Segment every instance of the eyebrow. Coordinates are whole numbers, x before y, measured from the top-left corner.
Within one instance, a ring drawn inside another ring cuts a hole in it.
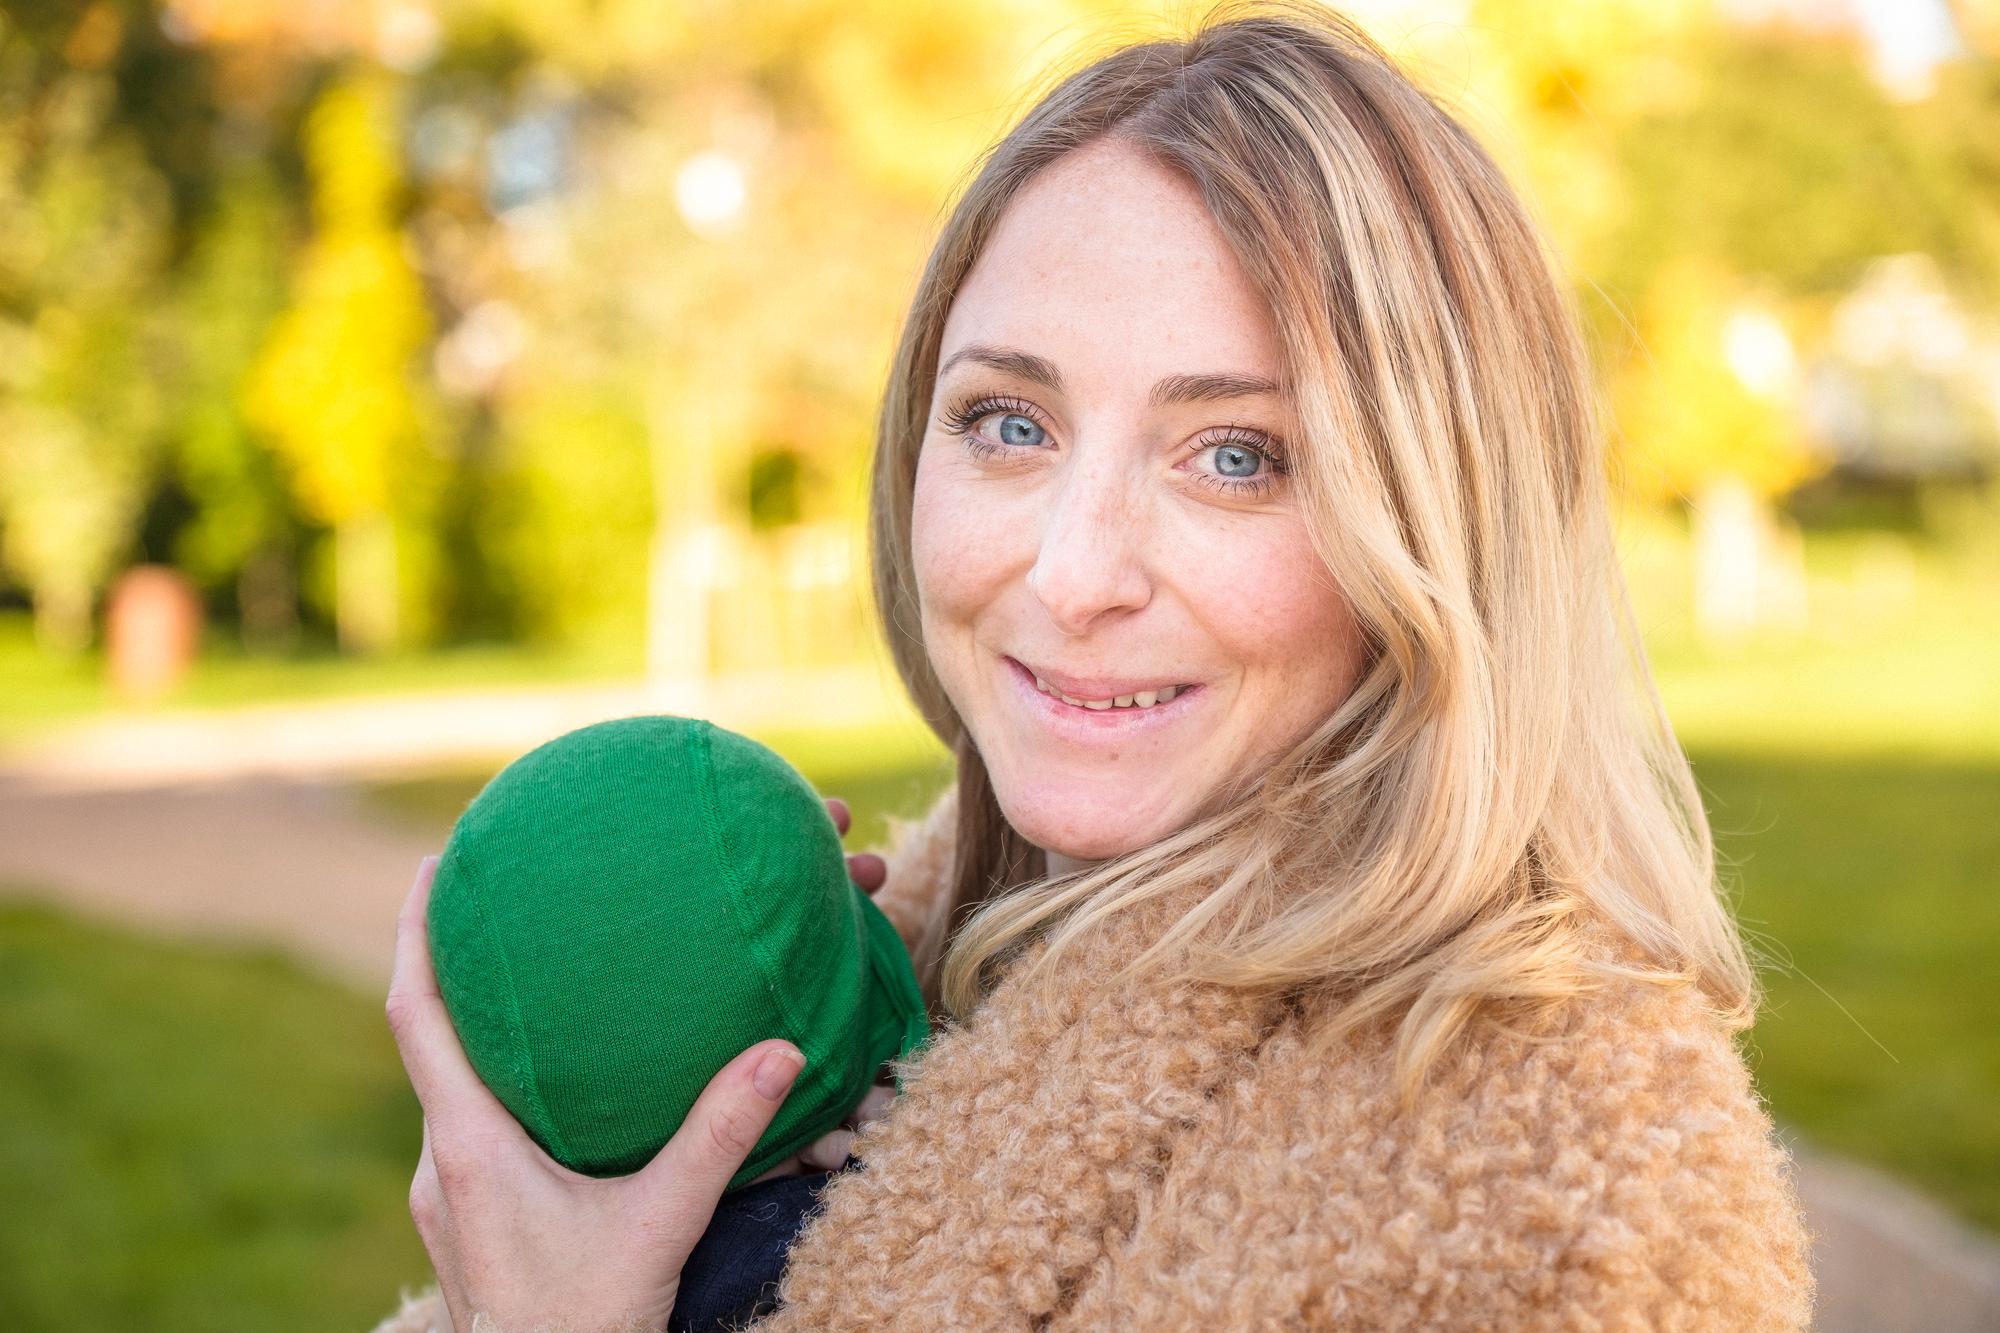
[[[1279,393],[1279,385],[1268,378],[1224,373],[1173,374],[1158,380],[1149,396],[1149,405],[1156,408],[1186,403]],[[939,369],[939,378],[965,360],[1044,386],[1058,393],[1064,392],[1061,373],[1051,360],[1021,350],[972,342],[952,354]]]

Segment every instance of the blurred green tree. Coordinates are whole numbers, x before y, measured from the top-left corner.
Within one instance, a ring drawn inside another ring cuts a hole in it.
[[[165,186],[117,122],[112,78],[94,69],[64,68],[45,78],[28,43],[15,30],[0,27],[0,559],[32,595],[38,641],[49,651],[71,655],[89,646],[96,594],[133,544],[135,527],[159,467],[157,367],[149,349],[150,318],[165,247]]]
[[[1889,100],[1870,74],[1854,37],[1720,26],[1705,32],[1685,56],[1691,76],[1679,98],[1621,124],[1616,143],[1622,197],[1615,222],[1591,266],[1616,295],[1636,297],[1678,256],[1699,255],[1739,273],[1765,275],[1789,293],[1808,295],[1843,289],[1875,256],[1917,250],[1950,257],[1967,253],[1979,206],[1966,172],[1917,133],[1912,111]]]
[[[484,552],[497,568],[507,570],[507,584],[518,601],[524,631],[537,639],[606,650],[625,649],[644,640],[646,601],[646,537],[653,527],[654,503],[644,420],[631,395],[552,377],[518,394],[505,417],[496,453],[505,488],[482,528]]]
[[[248,374],[286,295],[285,270],[290,248],[289,213],[265,162],[252,156],[217,181],[215,208],[181,269],[173,317],[180,332],[173,447],[175,471],[195,510],[175,540],[175,561],[205,586],[231,585],[246,646],[254,650],[281,650],[296,641],[298,625],[294,511],[285,477],[275,454],[245,418],[242,405]]]
[[[89,601],[122,550],[172,556],[241,612],[246,640],[270,648],[291,640],[298,586],[354,650],[465,632],[628,642],[651,611],[656,665],[700,669],[709,586],[721,527],[774,552],[817,523],[860,523],[876,403],[897,322],[941,210],[987,144],[1037,92],[1036,75],[1105,43],[1175,32],[1193,12],[1175,0],[1001,0],[916,10],[895,0],[810,0],[664,10],[646,0],[484,0],[383,14],[242,0],[175,8],[164,24],[149,0],[9,6],[17,92],[0,109],[6,200],[0,320],[10,473],[0,480],[0,562],[35,595],[46,637],[87,638]],[[1910,105],[1884,98],[1850,36],[1732,25],[1707,0],[1471,1],[1464,22],[1429,23],[1422,4],[1362,16],[1471,122],[1551,229],[1625,408],[1626,471],[1654,496],[1693,495],[1708,476],[1751,474],[1757,495],[1780,493],[1802,456],[1716,348],[1728,301],[1697,316],[1665,276],[1699,260],[1723,287],[1757,286],[1805,355],[1823,304],[1884,248],[1932,252],[1954,283],[2000,272],[2000,215],[1991,206],[2000,136],[2000,78],[1991,59],[1945,68],[1936,97]],[[50,154],[68,154],[118,185],[84,227],[47,210]],[[64,144],[45,127],[55,76],[100,78],[97,128]],[[46,250],[94,265],[97,289],[24,257]],[[313,226],[300,246],[292,194],[310,194]],[[1695,430],[1673,394],[1722,414]],[[297,106],[315,85],[320,96],[295,135]]]
[[[1934,256],[1950,277],[1988,308],[2000,305],[2000,57],[2000,53],[1989,49],[1978,58],[1950,62],[1939,70],[1936,95],[1910,106],[1907,111],[1925,153],[1941,162],[1950,182],[1955,214],[1952,251]],[[1985,6],[1988,37],[2000,32],[2000,4]]]

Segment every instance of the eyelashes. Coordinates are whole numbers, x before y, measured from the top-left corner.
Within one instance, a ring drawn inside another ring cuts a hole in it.
[[[1039,413],[1032,405],[1018,398],[988,395],[959,400],[956,405],[948,407],[939,424],[952,434],[967,434],[971,427],[986,416],[1001,412],[1023,415],[1043,426]]]
[[[1281,443],[1267,433],[1232,425],[1205,433],[1188,444],[1189,451],[1197,453],[1220,447],[1243,449],[1260,457],[1269,467],[1254,478],[1235,478],[1199,470],[1189,473],[1196,483],[1212,490],[1239,497],[1254,498],[1267,494],[1290,472]],[[1038,408],[1025,400],[1005,395],[984,394],[958,399],[939,417],[939,427],[956,436],[975,457],[986,459],[1001,453],[1019,453],[1035,446],[1012,446],[980,437],[971,430],[980,420],[996,414],[1017,415],[1028,419],[1046,432],[1049,428]]]

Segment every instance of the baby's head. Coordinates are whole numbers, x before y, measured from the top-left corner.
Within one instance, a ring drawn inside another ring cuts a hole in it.
[[[785,1037],[807,1057],[791,1093],[734,1179],[732,1189],[774,1169],[838,1123],[866,1095],[882,1062],[908,1054],[928,1033],[910,958],[890,923],[849,878],[838,833],[823,802],[801,775],[765,745],[698,719],[664,715],[622,719],[572,731],[519,758],[491,780],[458,819],[435,874],[428,913],[433,960],[443,1000],[474,1069],[542,1147],[565,1166],[595,1176],[624,1174],[642,1167],[671,1136],[713,1074],[742,1050],[767,1037]]]

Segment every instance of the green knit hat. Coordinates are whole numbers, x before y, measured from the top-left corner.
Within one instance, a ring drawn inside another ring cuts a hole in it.
[[[849,877],[839,834],[819,794],[782,757],[754,740],[695,718],[661,715],[626,718],[573,730],[517,759],[492,779],[458,818],[435,874],[427,913],[432,955],[442,997],[469,1060],[488,1087],[551,1156],[572,1169],[598,1177],[641,1168],[673,1134],[710,1078],[742,1050],[771,1036],[788,1039],[807,1057],[794,1088],[729,1187],[742,1185],[837,1125],[866,1094],[884,1060],[906,1056],[929,1032],[910,958],[891,923]]]

